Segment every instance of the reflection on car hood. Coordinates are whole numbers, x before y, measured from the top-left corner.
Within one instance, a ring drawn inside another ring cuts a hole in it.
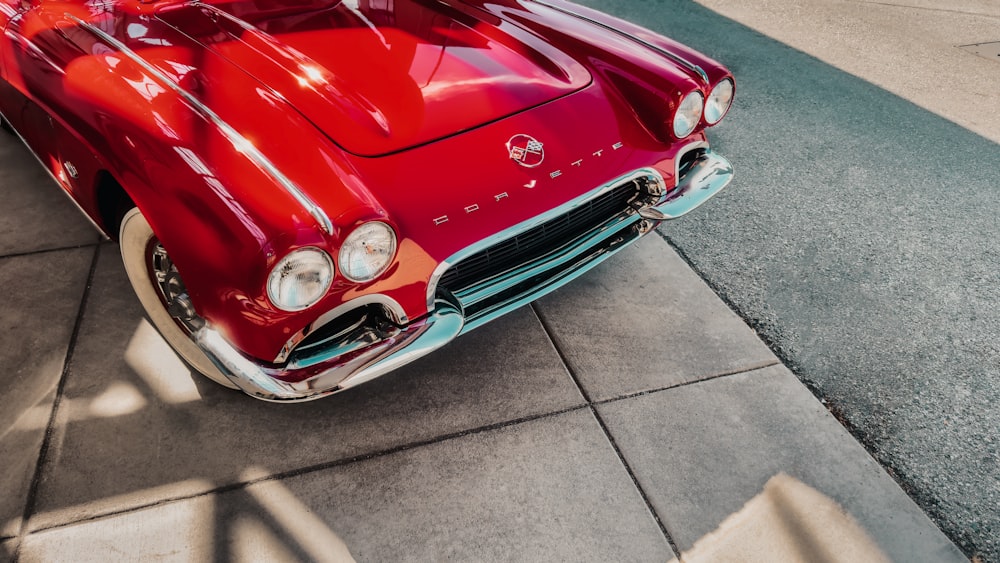
[[[343,1],[239,0],[231,2],[179,6],[159,13],[158,18],[240,67],[274,90],[346,151],[365,156],[383,155],[419,145],[485,124],[555,99],[585,87],[592,78],[586,69],[571,57],[530,33],[481,11],[416,0],[349,0]]]

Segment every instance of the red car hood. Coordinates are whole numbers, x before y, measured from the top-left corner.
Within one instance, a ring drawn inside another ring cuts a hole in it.
[[[446,4],[411,0],[347,0],[341,1],[241,0],[230,2],[178,6],[159,11],[158,18],[238,66],[285,99],[343,149],[361,156],[385,155],[459,133],[545,103],[585,87],[592,80],[588,71],[571,57],[521,28],[506,24],[482,11],[459,10]]]

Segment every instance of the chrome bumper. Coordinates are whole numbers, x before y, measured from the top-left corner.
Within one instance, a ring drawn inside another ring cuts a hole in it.
[[[277,402],[299,402],[317,399],[349,388],[377,377],[415,360],[448,343],[462,332],[465,320],[458,308],[444,301],[438,301],[435,310],[429,315],[408,325],[391,337],[373,344],[355,353],[334,357],[325,362],[305,367],[298,367],[292,363],[280,368],[261,365],[249,359],[238,351],[217,332],[207,326],[194,333],[192,338],[230,381],[247,394],[259,399]],[[305,375],[301,381],[286,381],[285,379],[300,379]]]
[[[724,188],[731,182],[734,172],[729,161],[709,150],[705,150],[694,160],[675,190],[662,202],[639,210],[639,215],[649,220],[660,221],[675,219],[684,215],[697,208]]]
[[[614,226],[580,237],[576,243],[542,260],[493,281],[501,287],[507,287],[538,274],[539,269],[552,268],[552,274],[541,282],[467,320],[460,302],[477,298],[472,293],[483,293],[487,289],[478,286],[468,295],[457,295],[458,303],[438,299],[428,316],[401,327],[391,335],[345,354],[328,354],[328,359],[303,365],[293,362],[277,367],[259,364],[240,353],[209,325],[192,334],[194,341],[235,385],[251,396],[268,401],[293,402],[313,400],[358,385],[409,363],[443,346],[460,335],[559,288],[613,255],[648,232],[659,222],[677,218],[695,209],[729,184],[734,170],[725,158],[705,149],[692,163],[677,186],[659,203],[643,207],[625,220],[617,220]]]

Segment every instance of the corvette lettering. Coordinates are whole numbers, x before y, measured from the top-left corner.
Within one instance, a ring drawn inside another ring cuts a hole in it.
[[[563,170],[555,170],[549,174],[550,179],[554,179],[563,175]],[[621,142],[617,142],[610,147],[614,151],[620,150],[625,145]],[[582,167],[584,163],[584,159],[579,159],[569,164],[575,167]],[[592,156],[600,158],[606,149],[600,149],[592,153]]]
[[[520,134],[512,137],[506,144],[509,156],[512,160],[525,167],[530,168],[537,167],[544,158],[544,145],[529,135]],[[493,195],[494,202],[498,203],[511,197],[511,192],[506,191]],[[463,208],[465,215],[481,210],[479,203],[473,203]],[[521,187],[531,190],[539,186],[538,180],[533,179]],[[581,168],[586,164],[586,159],[582,158],[569,163],[572,167]],[[435,225],[441,225],[449,221],[449,216],[445,215],[432,220]],[[602,148],[590,153],[593,158],[601,158],[608,149]],[[564,171],[560,169],[552,171],[548,175],[550,179],[556,179],[563,175]],[[624,145],[621,141],[611,145],[610,150],[615,151],[622,149]]]

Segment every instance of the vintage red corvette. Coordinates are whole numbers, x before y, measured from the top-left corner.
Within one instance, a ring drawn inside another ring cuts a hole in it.
[[[688,213],[727,185],[734,174],[729,163],[710,149],[704,131],[725,117],[736,89],[730,71],[704,55],[640,27],[562,0],[0,0],[0,111],[6,128],[17,132],[59,184],[106,235],[118,239],[129,278],[152,323],[193,368],[220,383],[270,401],[310,400],[357,385],[429,353],[468,331],[558,288],[666,221]]]

